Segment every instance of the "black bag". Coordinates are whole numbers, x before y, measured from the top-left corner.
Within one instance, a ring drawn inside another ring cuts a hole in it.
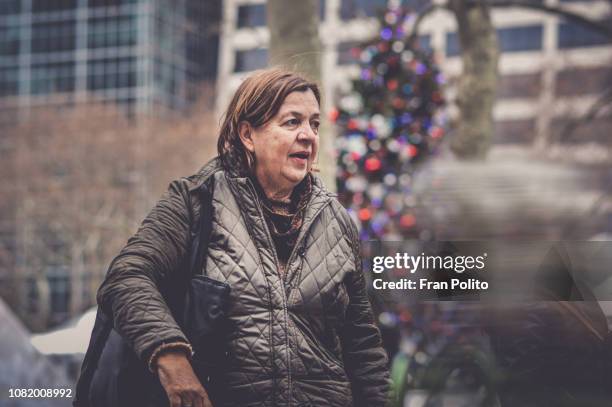
[[[113,327],[113,320],[98,310],[88,349],[85,355],[79,379],[77,383],[73,405],[78,407],[169,406],[166,394],[158,379],[138,357]],[[219,282],[199,273],[205,263],[212,224],[211,214],[212,204],[212,193],[204,184],[199,191],[202,199],[199,230],[192,240],[187,276],[191,277],[182,287],[186,289],[184,305],[173,309],[173,315],[190,341],[195,351],[192,363],[195,371],[209,393],[215,392],[209,378],[214,369],[218,369],[224,355],[224,335],[230,288],[226,283]]]

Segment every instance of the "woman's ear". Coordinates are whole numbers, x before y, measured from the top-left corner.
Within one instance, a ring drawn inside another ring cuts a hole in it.
[[[253,129],[249,123],[244,121],[239,124],[238,132],[242,143],[249,152],[254,153],[254,145],[252,137],[253,133]]]

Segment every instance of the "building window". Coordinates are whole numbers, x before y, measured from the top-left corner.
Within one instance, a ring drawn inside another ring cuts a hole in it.
[[[572,96],[590,94],[597,94],[612,87],[612,69],[607,67],[598,67],[596,68],[571,68],[563,70],[557,73],[556,77],[555,94],[558,96]]]
[[[384,13],[387,7],[387,0],[342,0],[340,7],[340,16],[342,20],[348,20],[356,18],[375,17],[380,14]]]
[[[558,41],[558,48],[563,49],[592,46],[603,45],[609,44],[611,41],[609,37],[583,24],[572,22],[563,22],[559,24]],[[609,24],[609,21],[602,21],[600,23]]]
[[[87,89],[91,90],[113,89],[122,88],[131,88],[137,86],[136,61],[132,56],[127,58],[119,58],[100,60],[92,60],[88,61]]]
[[[542,49],[542,39],[543,27],[540,25],[533,25],[529,26],[512,27],[499,29],[497,31],[500,52],[514,52],[538,50]]]
[[[31,94],[37,95],[40,94],[49,94],[59,92],[69,92],[74,90],[75,82],[75,66],[74,61],[61,63],[50,63],[42,65],[33,65],[31,69]]]
[[[266,3],[262,4],[258,4],[242,5],[238,7],[237,14],[237,28],[249,28],[266,26],[267,22],[266,7]],[[318,8],[320,21],[324,21],[325,17],[325,8],[326,0],[319,0],[318,4]]]
[[[7,25],[3,26],[0,26],[0,56],[17,56],[19,53],[19,48],[20,44],[19,37],[19,26],[13,25]]]
[[[234,72],[246,72],[258,69],[265,68],[268,62],[268,50],[261,48],[257,49],[238,51],[235,54],[235,61]]]
[[[446,53],[447,57],[451,57],[458,56],[460,52],[460,48],[458,38],[458,36],[456,32],[446,33]]]
[[[564,117],[557,117],[552,120],[551,127],[551,133],[559,143],[573,144],[594,143],[601,145],[608,145],[610,129],[612,125],[612,115],[605,114],[594,118],[586,122],[582,122],[577,126],[579,119]],[[570,132],[567,131],[568,127],[573,128]]]
[[[68,21],[34,23],[32,26],[32,34],[31,47],[33,53],[40,53],[60,51],[69,51],[74,49],[75,45],[75,20]]]
[[[20,13],[20,7],[21,1],[19,0],[1,0],[0,3],[0,15],[5,15],[16,14]]]
[[[428,51],[433,51],[433,49],[431,43],[431,35],[427,34],[425,35],[420,35],[418,38],[418,46],[421,50]]]
[[[238,12],[237,27],[239,28],[256,27],[265,26],[267,21],[266,14],[266,4],[254,4],[252,5],[243,5],[238,7]]]
[[[139,2],[139,0],[89,0],[88,4],[90,8],[91,7],[102,7],[115,6],[119,6],[127,4],[135,4]]]
[[[67,267],[58,266],[48,269],[46,275],[50,293],[50,306],[54,321],[59,322],[69,311],[71,291],[69,273]]]
[[[10,68],[0,68],[0,96],[18,95],[18,87],[19,83],[18,78],[18,70],[15,66]]]
[[[341,0],[340,9],[340,16],[342,20],[348,20],[356,18],[378,17],[386,11],[388,0]],[[430,0],[401,0],[402,5],[406,6],[412,9],[419,9],[428,4]]]
[[[77,0],[32,0],[32,12],[47,12],[68,10],[75,9],[77,4]]]
[[[326,0],[319,0],[319,15],[320,21],[324,21],[326,17],[325,11],[326,7]]]
[[[497,88],[497,98],[534,98],[539,96],[541,87],[541,76],[539,72],[534,74],[516,74],[500,76]]]
[[[496,121],[494,124],[494,131],[493,144],[530,144],[533,142],[535,134],[535,121],[532,119],[526,119],[522,120],[512,120]]]
[[[88,48],[98,48],[113,47],[130,46],[136,44],[137,38],[136,18],[132,15],[128,16],[114,17],[89,18],[88,26]]]
[[[514,52],[538,50],[542,49],[542,36],[543,30],[541,25],[526,26],[503,28],[497,30],[498,45],[501,52],[509,53]],[[451,57],[456,56],[460,54],[460,46],[458,36],[456,32],[446,33],[446,56]]]

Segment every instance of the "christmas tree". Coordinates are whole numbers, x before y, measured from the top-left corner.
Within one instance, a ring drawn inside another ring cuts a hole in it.
[[[397,4],[389,7],[380,19],[380,30],[376,38],[351,50],[353,56],[360,61],[360,77],[352,81],[352,91],[340,97],[336,108],[332,110],[331,118],[340,128],[336,146],[338,171],[337,176],[337,188],[340,200],[361,224],[361,240],[368,240],[413,238],[418,236],[418,221],[414,212],[415,201],[411,191],[413,174],[418,165],[435,153],[445,133],[444,129],[445,119],[442,107],[444,103],[441,88],[444,80],[431,51],[419,48],[419,39],[409,36],[409,30],[416,17],[409,9]]]

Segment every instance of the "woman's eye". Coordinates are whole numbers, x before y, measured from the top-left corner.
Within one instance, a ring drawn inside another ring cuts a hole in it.
[[[320,122],[316,121],[315,121],[311,123],[311,126],[314,131],[317,132],[319,128],[320,124]]]
[[[289,120],[284,124],[291,126],[295,126],[299,125],[299,120],[294,118]]]

